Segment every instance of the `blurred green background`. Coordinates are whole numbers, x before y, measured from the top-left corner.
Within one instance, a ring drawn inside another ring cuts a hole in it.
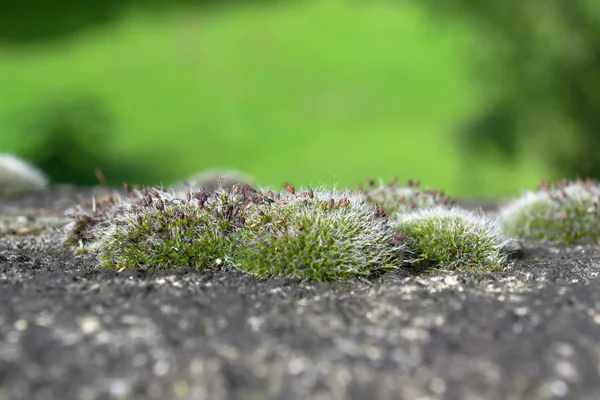
[[[279,186],[287,180],[298,186],[330,184],[353,187],[368,178],[420,179],[426,187],[444,189],[453,196],[482,198],[515,195],[546,178],[600,176],[600,2],[593,0],[455,0],[447,3],[433,0],[303,0],[273,1],[59,0],[32,0],[0,6],[0,151],[21,155],[47,172],[54,183],[97,184],[94,169],[100,167],[109,183],[169,184],[211,168],[233,168],[254,176],[261,185]]]

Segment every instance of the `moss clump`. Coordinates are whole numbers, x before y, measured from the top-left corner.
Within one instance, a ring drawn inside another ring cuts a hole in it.
[[[178,266],[188,266],[196,270],[204,270],[219,267],[230,254],[231,246],[230,236],[238,229],[244,226],[243,205],[248,203],[249,186],[244,192],[237,189],[236,193],[222,189],[214,191],[187,191],[165,190],[158,188],[130,192],[129,196],[109,198],[103,202],[104,207],[77,216],[74,223],[69,226],[65,244],[73,248],[79,247],[79,251],[90,252],[97,256],[101,266],[124,268],[160,269]]]
[[[17,195],[35,191],[44,190],[48,185],[48,179],[45,174],[22,159],[9,154],[0,154],[0,197]]]
[[[188,266],[198,271],[218,268],[231,254],[231,235],[244,226],[244,219],[241,206],[244,202],[240,196],[221,190],[208,195],[201,192],[187,192],[185,196],[199,198],[197,203],[168,192],[152,198],[152,206],[135,209],[123,219],[117,221],[107,231],[99,244],[99,255],[100,265],[105,266],[147,268],[172,268],[178,266]]]
[[[565,180],[552,184],[543,181],[535,192],[527,192],[519,198],[511,202],[500,211],[500,219],[504,233],[512,237],[535,241],[544,241],[562,243],[572,243],[581,239],[600,240],[600,222],[598,218],[600,203],[600,188],[595,181],[588,179],[573,182]]]
[[[237,185],[231,190],[226,189],[193,191],[163,190],[159,188],[130,191],[128,196],[116,196],[102,200],[91,210],[79,210],[74,221],[68,228],[65,244],[79,252],[91,253],[97,257],[101,265],[106,267],[151,269],[189,266],[197,270],[234,267],[263,278],[280,275],[303,279],[322,280],[345,279],[353,277],[369,277],[386,272],[402,264],[402,245],[379,209],[351,192],[320,192],[311,190],[296,195],[293,185],[287,185],[287,194],[269,192],[265,194],[246,185]]]
[[[359,277],[370,277],[382,274],[398,267],[403,263],[403,246],[398,237],[387,224],[387,220],[378,209],[357,195],[350,192],[305,191],[296,196],[292,185],[287,185],[290,194],[275,202],[263,202],[248,209],[247,220],[250,228],[240,231],[234,257],[237,267],[260,277],[283,276],[321,281]]]
[[[431,270],[478,272],[504,271],[507,267],[507,258],[504,250],[508,240],[502,235],[500,226],[496,220],[489,219],[480,212],[474,212],[455,207],[449,209],[441,206],[413,211],[398,215],[393,224],[396,231],[403,236],[407,250],[411,251],[415,257],[413,263],[418,271]]]
[[[409,180],[404,186],[398,184],[397,179],[388,184],[379,183],[377,185],[373,179],[369,179],[367,188],[363,189],[362,184],[358,189],[365,195],[367,199],[373,202],[387,213],[392,218],[399,214],[412,210],[429,208],[438,206],[451,207],[454,201],[442,191],[436,190],[425,190],[420,188],[420,181]]]

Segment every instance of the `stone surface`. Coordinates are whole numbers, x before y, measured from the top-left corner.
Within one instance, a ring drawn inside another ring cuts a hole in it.
[[[600,248],[593,244],[574,246],[526,246],[518,252],[511,272],[499,274],[460,274],[408,277],[400,271],[373,282],[304,283],[283,279],[260,281],[237,273],[201,274],[182,270],[157,274],[98,270],[88,261],[77,259],[58,248],[58,230],[46,227],[36,233],[6,229],[0,235],[0,399],[335,399],[396,398],[419,399],[597,399],[600,388]],[[92,192],[65,188],[33,197],[0,200],[0,217],[14,224],[18,218],[48,221],[56,228],[65,222],[63,211],[77,202],[90,200]]]

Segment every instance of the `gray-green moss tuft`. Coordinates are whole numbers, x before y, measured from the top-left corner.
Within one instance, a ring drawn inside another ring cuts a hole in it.
[[[297,194],[293,185],[287,185],[287,193],[263,193],[243,184],[232,189],[204,190],[164,190],[159,188],[130,191],[129,195],[106,198],[97,203],[93,210],[78,210],[67,230],[65,244],[79,253],[95,254],[101,266],[121,268],[162,269],[178,266],[187,266],[199,271],[223,268],[236,268],[259,277],[282,276],[311,280],[329,280],[376,276],[401,266],[403,262],[402,244],[378,209],[358,195],[348,192],[323,192],[310,189]]]
[[[589,179],[572,182],[564,180],[553,185],[543,181],[536,192],[530,191],[506,205],[500,212],[500,218],[503,230],[507,235],[517,238],[533,241],[542,241],[566,243],[572,243],[581,239],[589,239],[597,242],[600,241],[600,221],[599,217],[600,205],[600,187],[597,182]]]
[[[439,206],[450,207],[453,205],[453,200],[442,191],[438,190],[429,190],[421,189],[419,181],[410,180],[404,185],[399,185],[395,178],[390,184],[385,184],[381,182],[377,184],[371,179],[365,189],[361,186],[360,191],[365,195],[367,199],[373,202],[384,211],[392,218],[407,211],[430,208]]]
[[[399,214],[393,222],[394,229],[404,237],[407,250],[412,252],[414,257],[413,264],[419,270],[479,272],[505,271],[507,267],[507,257],[505,249],[509,241],[502,233],[498,221],[488,218],[481,212],[470,211],[456,207],[450,209],[443,207],[436,207]]]

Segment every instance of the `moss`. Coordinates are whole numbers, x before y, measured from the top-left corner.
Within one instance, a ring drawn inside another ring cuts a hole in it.
[[[91,252],[97,256],[101,266],[122,268],[165,269],[177,266],[188,266],[196,270],[204,270],[219,267],[230,252],[231,245],[229,239],[232,233],[243,226],[242,204],[247,201],[242,194],[234,194],[225,190],[211,191],[180,191],[155,189],[132,192],[130,196],[112,198],[105,201],[105,207],[97,209],[94,213],[85,213],[76,217],[75,222],[69,226],[65,244],[73,249],[78,242],[80,251]]]
[[[373,202],[384,211],[392,218],[399,214],[412,210],[429,208],[439,206],[451,207],[454,201],[441,190],[429,190],[421,189],[419,181],[410,180],[404,185],[399,185],[396,178],[390,184],[384,184],[381,182],[377,185],[373,179],[368,181],[367,189],[360,187],[360,191],[365,195],[367,199]]]
[[[99,244],[99,255],[100,265],[131,268],[159,268],[166,269],[178,266],[188,266],[198,271],[217,268],[230,252],[230,243],[227,239],[234,227],[234,222],[227,218],[215,217],[206,210],[193,204],[175,204],[165,206],[163,210],[153,208],[142,213],[134,213],[119,221],[108,231]],[[226,197],[221,205],[212,204],[215,210],[226,207],[230,199]]]
[[[82,210],[74,215],[65,238],[65,244],[77,252],[85,252],[97,257],[100,265],[107,267],[155,269],[188,266],[199,271],[234,268],[261,278],[283,276],[306,280],[326,281],[376,277],[410,263],[415,273],[431,271],[503,271],[508,267],[504,247],[507,242],[497,221],[486,218],[483,214],[449,206],[447,202],[409,210],[399,209],[390,220],[384,211],[361,193],[320,189],[297,192],[293,185],[287,184],[284,193],[263,192],[246,185],[235,185],[233,189],[165,190],[161,188],[130,190],[125,195],[108,197],[96,202],[92,210]]]
[[[287,276],[296,278],[323,281],[376,276],[397,268],[403,264],[404,253],[395,233],[387,225],[387,219],[382,217],[376,208],[366,202],[359,196],[350,192],[330,192],[309,190],[299,195],[291,194],[274,203],[264,203],[252,206],[247,213],[249,228],[240,232],[235,252],[236,267],[262,278],[274,276]]]
[[[503,230],[508,235],[514,237],[532,241],[543,241],[565,243],[572,243],[581,239],[590,239],[596,242],[600,240],[600,226],[598,218],[600,203],[600,188],[596,182],[589,180],[572,182],[564,180],[553,185],[543,181],[536,192],[527,192],[519,198],[511,202],[499,212]]]
[[[396,268],[403,263],[402,245],[377,208],[355,194],[348,192],[323,192],[308,190],[297,195],[293,185],[287,185],[287,195],[269,192],[265,194],[246,185],[231,189],[188,191],[154,189],[135,191],[126,196],[108,198],[98,204],[94,212],[80,210],[67,230],[65,244],[79,253],[84,252],[97,256],[101,266],[109,267],[154,269],[187,266],[200,270],[234,267],[262,278],[280,275],[303,279],[326,280],[374,276]]]
[[[474,212],[455,207],[450,209],[443,207],[436,207],[428,209],[417,210],[399,215],[392,225],[399,234],[403,235],[407,250],[413,252],[413,265],[418,272],[428,271],[447,271],[484,272],[505,271],[507,267],[507,258],[504,250],[508,240],[502,235],[500,227],[497,221],[484,216],[482,212]]]

